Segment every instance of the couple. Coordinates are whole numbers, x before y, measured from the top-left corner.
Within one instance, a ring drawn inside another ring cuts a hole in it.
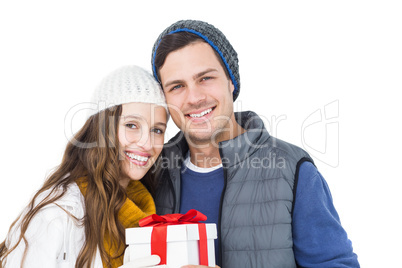
[[[162,32],[155,43],[152,54],[153,77],[139,67],[132,66],[121,68],[107,77],[96,90],[94,101],[114,104],[91,116],[67,146],[61,165],[46,181],[21,216],[13,225],[6,240],[0,245],[0,267],[76,267],[118,267],[122,265],[140,267],[139,260],[131,260],[125,253],[125,228],[136,227],[140,219],[151,214],[185,213],[190,209],[197,209],[208,216],[207,222],[216,223],[218,228],[216,247],[217,264],[225,268],[252,267],[359,267],[357,257],[335,210],[327,184],[306,152],[299,148],[270,136],[258,116],[252,112],[233,113],[233,103],[239,94],[240,82],[237,54],[222,32],[210,24],[199,21],[187,20],[174,23]],[[164,146],[164,134],[169,114],[181,131]],[[149,258],[143,266],[157,265],[158,261]],[[274,162],[276,157],[278,165],[267,165],[263,160]]]

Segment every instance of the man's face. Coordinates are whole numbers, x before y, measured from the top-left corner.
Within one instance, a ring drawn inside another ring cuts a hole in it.
[[[178,127],[191,138],[191,141],[195,143],[207,143],[214,139],[218,141],[226,139],[230,137],[231,130],[234,126],[233,100],[232,96],[234,88],[233,83],[228,78],[213,49],[207,43],[201,42],[197,42],[170,53],[166,58],[165,62],[160,71],[160,76],[168,105],[173,120]]]

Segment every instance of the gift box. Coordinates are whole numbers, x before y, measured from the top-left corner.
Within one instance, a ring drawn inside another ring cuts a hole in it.
[[[126,243],[129,245],[130,259],[133,260],[155,254],[161,257],[161,264],[165,264],[170,268],[177,268],[189,264],[215,266],[215,256],[214,241],[217,237],[217,230],[215,224],[210,224],[198,223],[206,220],[206,216],[195,210],[191,210],[185,214],[170,214],[162,216],[152,215],[140,221],[140,225],[145,227],[130,228],[126,229]]]

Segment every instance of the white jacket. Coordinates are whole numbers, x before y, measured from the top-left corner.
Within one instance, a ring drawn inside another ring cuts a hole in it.
[[[84,198],[76,183],[70,185],[65,195],[54,203],[48,205],[39,211],[31,221],[25,234],[29,246],[23,267],[36,268],[50,268],[54,267],[73,268],[75,267],[76,260],[84,243],[85,237],[84,226],[80,226],[80,222],[77,222],[62,209],[64,209],[70,213],[78,219],[83,219],[85,208]],[[20,268],[22,258],[25,248],[25,244],[22,240],[18,246],[7,258],[7,262],[4,268]],[[19,225],[17,225],[7,238],[6,244],[8,248],[15,245],[20,233]],[[103,267],[99,252],[99,250],[96,255],[93,268]],[[49,194],[48,190],[38,197],[36,204]]]

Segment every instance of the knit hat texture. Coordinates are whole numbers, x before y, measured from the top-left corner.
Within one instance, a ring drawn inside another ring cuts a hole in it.
[[[111,107],[132,102],[149,103],[164,107],[168,113],[165,97],[160,85],[149,72],[138,66],[131,65],[122,67],[114,71],[104,78],[95,90],[92,99],[92,103],[98,106],[98,110],[91,110],[89,116]]]
[[[240,80],[238,60],[237,54],[236,52],[223,33],[218,29],[212,25],[202,21],[194,20],[182,20],[173,24],[164,30],[159,36],[154,44],[152,54],[152,68],[154,76],[159,82],[160,80],[157,75],[155,64],[155,55],[162,38],[166,35],[178,32],[188,32],[196,34],[205,40],[220,56],[228,72],[234,86],[233,99],[234,101],[238,97],[240,90]]]

